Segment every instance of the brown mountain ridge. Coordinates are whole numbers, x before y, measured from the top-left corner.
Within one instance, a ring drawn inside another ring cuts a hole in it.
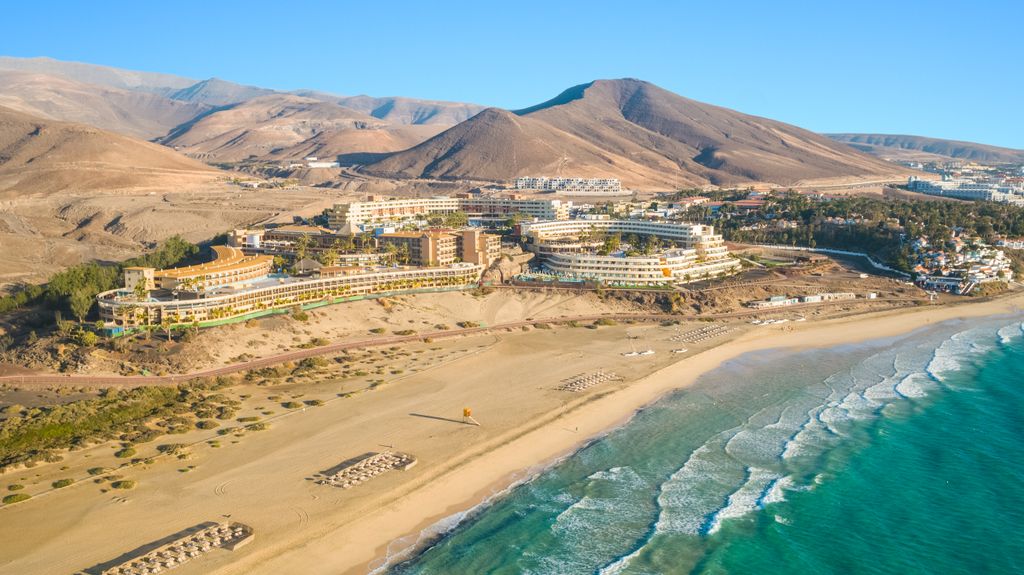
[[[642,80],[600,80],[568,89],[550,101],[512,113],[491,108],[415,147],[361,167],[365,173],[391,177],[484,180],[505,180],[524,175],[605,176],[620,177],[625,184],[639,188],[704,185],[733,185],[762,182],[790,185],[805,181],[843,178],[860,179],[887,179],[901,176],[903,169],[802,128],[687,99]]]
[[[153,187],[167,188],[179,184],[189,184],[213,180],[219,175],[217,171],[201,163],[183,156],[166,147],[85,125],[43,119],[0,107],[0,198],[25,198],[31,196],[46,196],[62,192],[90,192]]]
[[[838,133],[826,135],[834,140],[847,144],[860,150],[882,158],[897,160],[940,161],[944,159],[957,159],[970,161],[1004,163],[1024,163],[1024,150],[1007,148],[971,142],[933,138],[909,135]]]

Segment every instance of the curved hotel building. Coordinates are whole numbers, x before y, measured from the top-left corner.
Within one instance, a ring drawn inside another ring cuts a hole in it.
[[[698,224],[636,220],[579,219],[577,220],[537,222],[521,224],[520,230],[528,250],[536,253],[544,270],[558,276],[595,280],[611,285],[659,285],[683,283],[732,273],[740,269],[740,262],[730,255],[720,235],[714,233],[713,227]],[[667,248],[648,255],[628,255],[622,251],[605,255],[595,252],[603,242],[595,236],[608,234],[654,236],[669,244]]]
[[[162,270],[147,268],[125,268],[125,287],[102,293],[97,296],[101,318],[113,332],[148,325],[212,325],[275,313],[297,306],[312,307],[356,299],[369,295],[473,288],[479,281],[485,266],[471,263],[457,263],[436,267],[322,267],[311,276],[302,277],[271,273],[272,257],[264,255],[246,256],[239,248],[217,246],[215,250],[216,258],[207,264]]]

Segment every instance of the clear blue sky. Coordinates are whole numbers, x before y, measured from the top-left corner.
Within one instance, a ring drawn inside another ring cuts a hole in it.
[[[538,103],[573,85],[599,78],[637,77],[685,96],[821,131],[907,133],[1024,148],[1024,0],[981,0],[973,2],[874,0],[652,2],[648,1],[403,2],[261,1],[235,2],[175,0],[135,2],[9,2],[4,8],[0,55],[44,56],[142,70],[166,72],[201,79],[214,76],[242,83],[281,89],[313,88],[343,94],[393,95],[472,102],[515,109]]]

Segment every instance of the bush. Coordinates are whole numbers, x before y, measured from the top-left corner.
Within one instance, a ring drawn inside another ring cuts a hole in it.
[[[329,364],[325,358],[318,356],[305,358],[299,361],[294,372],[311,371],[325,367]]]
[[[403,336],[408,336],[416,334],[415,330],[407,329],[403,330],[399,330],[392,332],[396,335]]]
[[[11,484],[6,487],[10,491],[16,491],[24,489],[24,485],[18,484]]]
[[[136,488],[136,482],[133,480],[119,480],[111,483],[111,487],[115,489],[128,490]]]
[[[292,409],[296,409],[302,407],[303,405],[302,403],[295,401],[289,401],[281,404],[283,408]]]
[[[215,421],[211,420],[201,420],[197,421],[195,425],[197,429],[206,430],[213,429],[219,427],[219,423]]]
[[[306,311],[299,310],[292,313],[292,318],[298,321],[306,322],[309,318],[309,315]]]
[[[18,493],[5,496],[2,500],[2,504],[13,504],[21,502],[29,499],[32,497],[28,494],[24,493]]]
[[[377,334],[381,334],[387,331],[383,328],[373,328],[368,331],[371,333]]]
[[[107,472],[108,470],[107,468],[103,467],[92,467],[94,468],[90,468],[86,471],[91,475],[99,475]]]
[[[137,453],[135,449],[131,447],[126,447],[114,453],[114,455],[118,458],[124,459],[133,457]]]
[[[53,488],[57,489],[69,486],[74,483],[74,480],[69,478],[63,478],[55,481],[51,484]]]
[[[306,399],[305,404],[309,406],[321,406],[325,403],[321,400],[317,399],[313,399],[311,400],[307,400]]]
[[[594,325],[601,326],[615,326],[619,323],[613,319],[609,318],[600,318],[594,322]]]
[[[480,327],[479,323],[474,321],[470,321],[466,320],[468,321],[463,321],[457,322],[457,326],[464,329]]]
[[[168,414],[176,403],[182,399],[180,389],[176,387],[142,387],[129,390],[105,390],[98,397],[33,409],[24,416],[0,420],[0,468],[41,458],[53,450],[70,448],[88,441],[118,438],[126,442],[134,442],[148,431],[144,424],[156,416]]]

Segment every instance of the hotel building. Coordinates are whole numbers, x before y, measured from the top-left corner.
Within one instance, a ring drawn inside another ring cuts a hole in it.
[[[500,239],[497,235],[483,233],[478,230],[465,230],[454,232],[432,230],[420,232],[401,232],[381,234],[378,239],[382,246],[391,245],[404,246],[409,256],[408,264],[420,266],[445,265],[460,261],[489,266],[500,254]]]
[[[728,274],[739,270],[741,266],[739,261],[730,256],[724,242],[711,226],[639,220],[621,220],[596,219],[524,223],[519,227],[526,243],[526,249],[536,253],[544,271],[562,276],[596,280],[612,285],[656,285],[675,284]],[[609,234],[654,236],[670,244],[668,248],[651,255],[628,255],[622,251],[606,255],[595,253],[602,242],[599,236]]]
[[[596,194],[602,194],[613,195],[622,193],[620,180],[608,178],[594,178],[532,177],[521,177],[514,180],[513,185],[516,190],[532,190],[561,193]]]
[[[162,270],[143,267],[129,267],[124,270],[125,287],[129,290],[133,290],[141,282],[146,290],[182,291],[199,293],[222,286],[230,285],[268,275],[274,258],[264,255],[246,255],[241,249],[229,246],[213,246],[214,258],[211,262],[198,265]]]
[[[297,306],[312,307],[356,299],[370,295],[466,289],[477,285],[484,269],[481,264],[459,263],[429,268],[365,266],[323,267],[308,278],[268,273],[270,256],[242,256],[243,261],[237,261],[238,248],[216,250],[217,259],[207,264],[164,270],[148,268],[129,268],[125,270],[125,287],[98,294],[97,300],[101,318],[112,331],[162,323],[212,325],[275,313]],[[197,290],[175,290],[183,278],[198,278]],[[140,298],[134,286],[142,280],[147,292]]]
[[[568,219],[571,204],[557,200],[532,199],[515,196],[484,196],[465,194],[455,197],[444,197],[397,199],[380,199],[371,197],[366,201],[335,204],[328,214],[329,228],[348,234],[358,233],[379,227],[426,220],[430,215],[444,215],[462,211],[472,219],[485,223],[501,222],[507,220],[509,216],[520,213],[536,219]]]

